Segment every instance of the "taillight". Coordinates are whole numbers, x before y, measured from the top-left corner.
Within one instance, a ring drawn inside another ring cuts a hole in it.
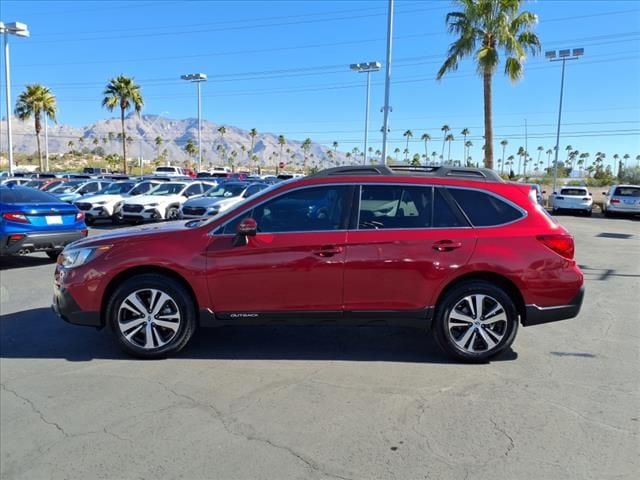
[[[620,200],[618,199],[611,199],[610,203],[615,204],[619,204],[620,202]]]
[[[76,221],[83,221],[85,218],[85,213],[83,212],[77,212],[76,215]]]
[[[567,259],[573,259],[575,250],[573,237],[570,235],[540,235],[535,237],[547,247],[561,256]]]
[[[30,223],[29,219],[23,213],[17,212],[10,212],[2,214],[4,215],[1,216],[6,220],[19,223],[23,223],[27,224]]]

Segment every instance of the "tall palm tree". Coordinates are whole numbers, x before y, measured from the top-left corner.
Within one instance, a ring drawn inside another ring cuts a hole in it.
[[[309,151],[311,147],[312,142],[310,138],[306,138],[303,142],[301,147],[304,153],[303,162],[303,168],[306,174],[308,155],[309,157]]]
[[[517,154],[519,158],[518,168],[516,173],[519,174],[520,174],[521,171],[522,159],[526,154],[526,152],[524,149],[524,147],[520,146],[517,151]],[[525,163],[525,167],[526,169],[526,165]]]
[[[502,175],[503,171],[505,163],[505,153],[506,147],[508,144],[508,140],[504,139],[502,140],[501,140],[500,144],[502,147],[502,156],[501,173]]]
[[[449,134],[445,136],[445,141],[449,143],[448,150],[448,157],[447,162],[450,163],[451,163],[451,144],[454,139],[454,138],[453,134]]]
[[[403,133],[404,138],[405,136],[407,140],[406,142],[405,155],[405,162],[408,158],[408,146],[410,138],[414,137],[413,136],[413,134],[411,130],[409,129]]]
[[[567,151],[566,163],[570,162],[569,161],[569,157],[570,153],[573,149],[574,148],[570,145],[567,145],[565,149],[566,153]]]
[[[446,124],[441,127],[441,131],[443,132],[443,140],[441,158],[445,157],[444,156],[444,152],[446,140],[446,136],[449,131],[450,131],[450,127]]]
[[[398,155],[400,152],[401,151],[400,148],[396,147],[394,150],[395,156],[395,160],[397,163],[398,159]]]
[[[629,154],[624,154],[623,158],[624,160],[624,167],[626,170],[627,166],[627,161],[629,160],[630,156]]]
[[[139,115],[144,104],[140,86],[134,83],[134,78],[121,75],[110,80],[103,93],[104,97],[102,101],[102,106],[112,111],[119,106],[121,113],[122,147],[123,149],[123,172],[127,174],[126,151],[126,141],[124,120],[126,111],[133,107]]]
[[[470,157],[470,149],[473,145],[473,144],[471,140],[466,140],[464,146],[468,156],[463,160],[467,161]]]
[[[427,133],[423,133],[421,137],[421,140],[424,141],[425,149],[425,159],[429,160],[428,159],[428,141],[432,140],[431,139],[430,135]]]
[[[529,11],[520,12],[521,0],[456,0],[462,11],[449,12],[446,17],[449,32],[459,36],[450,46],[446,59],[437,74],[438,81],[448,72],[457,70],[459,62],[465,57],[473,56],[477,65],[477,71],[483,77],[485,142],[484,155],[485,168],[493,168],[493,129],[492,106],[492,78],[500,62],[501,50],[506,55],[505,66],[505,73],[513,83],[523,76],[523,66],[527,50],[536,55],[540,49],[540,41],[533,31],[533,27],[537,22],[537,16]]]
[[[197,152],[197,149],[192,139],[189,139],[186,144],[184,148],[184,150],[189,156],[189,157],[193,158]]]
[[[249,135],[251,138],[251,148],[248,154],[249,154],[249,160],[253,159],[252,158],[255,140],[255,136],[256,137],[258,133],[256,129],[257,128],[252,128],[249,133]]]
[[[332,145],[334,149],[334,155],[338,156],[337,155],[337,149],[339,145],[337,141],[334,141]]]
[[[18,97],[16,104],[14,113],[20,120],[24,121],[34,117],[35,123],[35,129],[39,161],[39,168],[41,172],[44,170],[40,140],[40,134],[42,127],[42,116],[51,119],[55,122],[57,109],[56,98],[47,87],[39,84],[31,84],[26,86],[24,91]]]
[[[157,136],[154,140],[154,142],[157,148],[157,156],[160,157],[160,147],[163,143],[164,141],[161,136]]]
[[[513,170],[514,158],[516,158],[512,155],[511,154],[508,158],[507,156],[507,160],[506,164],[508,164],[510,168],[510,177]]]
[[[464,128],[461,132],[461,135],[463,135],[463,158],[465,161],[467,157],[466,146],[466,138],[470,133],[469,129],[468,128]]]
[[[538,154],[537,163],[540,164],[541,164],[541,159],[540,159],[542,152],[543,154],[544,148],[543,146],[542,146],[538,146],[537,148]]]
[[[551,167],[550,162],[551,155],[553,154],[553,150],[551,149],[547,149],[545,153],[548,157],[547,162],[547,172],[549,173]]]
[[[432,162],[435,166],[437,157],[437,153],[436,151],[432,151],[431,155],[433,159]]]

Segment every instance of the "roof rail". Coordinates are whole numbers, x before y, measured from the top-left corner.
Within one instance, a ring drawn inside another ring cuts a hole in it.
[[[323,170],[312,175],[309,177],[320,177],[346,175],[421,175],[437,177],[459,177],[472,179],[482,181],[490,181],[503,182],[502,178],[493,170],[484,168],[441,166],[415,166],[407,164],[392,164],[390,165],[352,166],[335,167]]]

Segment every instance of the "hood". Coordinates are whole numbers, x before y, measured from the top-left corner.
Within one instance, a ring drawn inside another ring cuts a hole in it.
[[[173,202],[177,201],[181,202],[184,201],[185,197],[178,195],[142,195],[125,199],[125,204],[147,205],[155,203],[161,204]]]
[[[67,193],[65,194],[59,194],[55,195],[56,197],[62,201],[67,202],[71,202],[78,199],[82,198],[82,195],[75,193]]]
[[[132,242],[139,240],[143,240],[147,237],[184,232],[185,231],[192,231],[193,229],[184,226],[190,221],[179,221],[153,224],[140,227],[121,228],[96,235],[92,235],[83,239],[73,242],[73,248],[108,244],[121,241]]]
[[[124,196],[121,194],[102,194],[100,195],[95,195],[82,197],[81,199],[78,199],[78,201],[85,203],[108,202],[120,200]]]
[[[232,204],[237,202],[243,198],[241,197],[218,198],[212,197],[199,197],[187,200],[184,204],[184,206],[195,207],[207,207],[220,206],[228,204]]]

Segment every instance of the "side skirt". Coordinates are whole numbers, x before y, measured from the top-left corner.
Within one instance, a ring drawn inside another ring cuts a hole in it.
[[[415,311],[337,311],[307,312],[303,311],[293,312],[223,312],[215,313],[208,309],[200,309],[200,326],[204,327],[239,326],[268,326],[275,325],[298,326],[324,325],[333,326],[381,326],[410,327],[424,329],[430,329],[434,311],[433,306]]]

